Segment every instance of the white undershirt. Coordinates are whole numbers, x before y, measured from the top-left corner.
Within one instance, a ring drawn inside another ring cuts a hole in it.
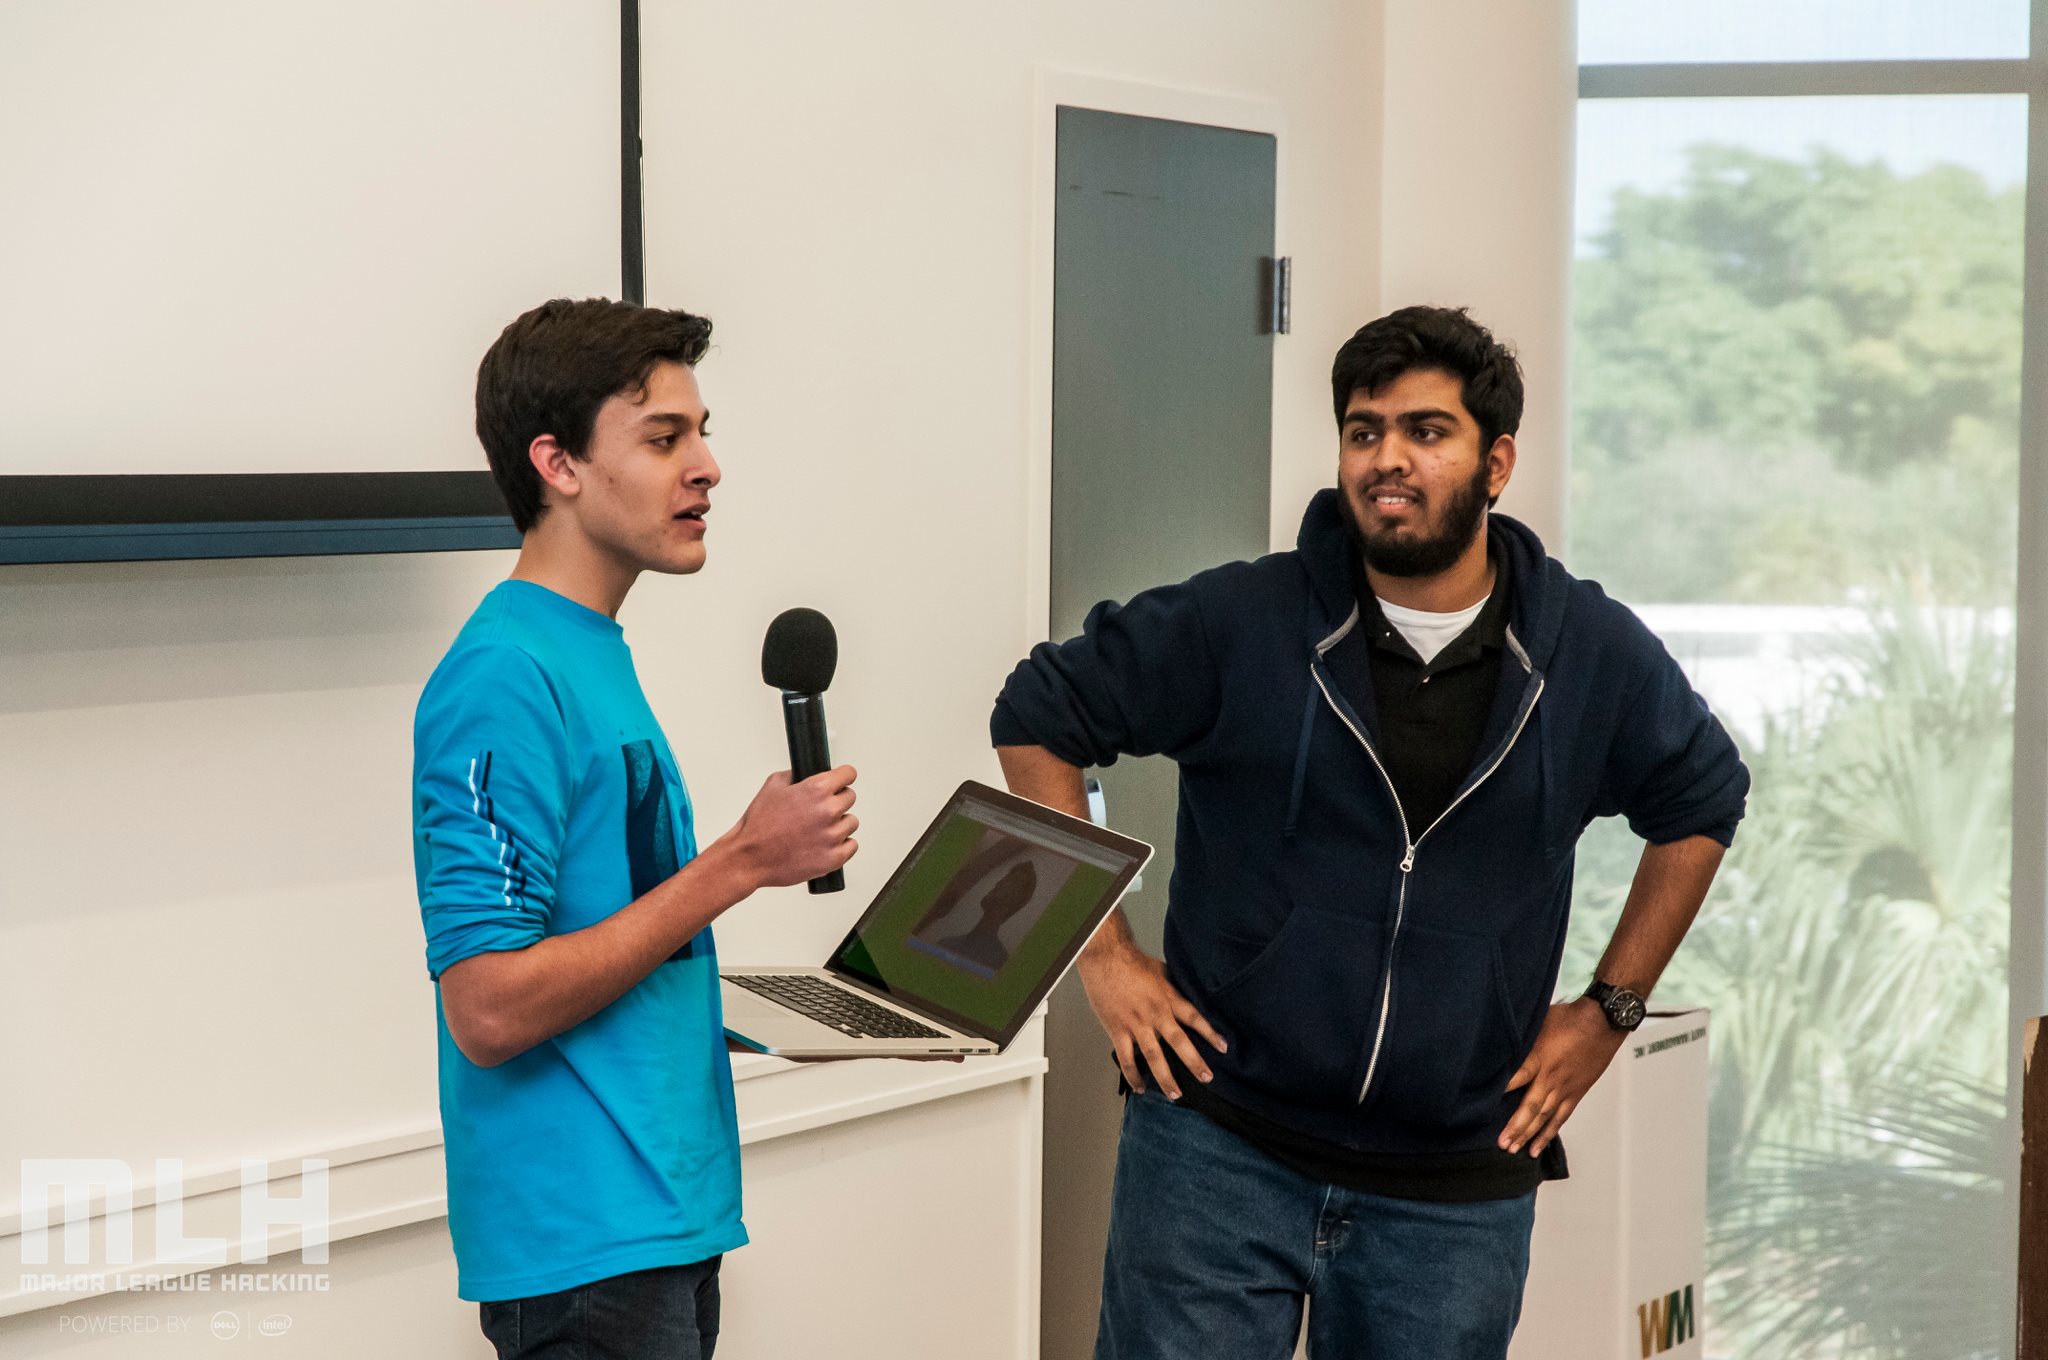
[[[1466,609],[1451,613],[1429,612],[1398,606],[1380,597],[1379,604],[1388,622],[1399,631],[1426,665],[1442,650],[1470,627],[1488,601],[1483,598]]]

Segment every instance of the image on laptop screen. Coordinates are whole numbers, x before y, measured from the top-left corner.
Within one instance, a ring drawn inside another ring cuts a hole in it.
[[[955,798],[839,948],[830,965],[880,988],[994,1032],[1008,1031],[1066,959],[1138,861],[1130,854],[963,792]]]

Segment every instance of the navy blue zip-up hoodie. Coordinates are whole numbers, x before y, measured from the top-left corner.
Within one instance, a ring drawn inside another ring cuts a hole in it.
[[[1534,1042],[1552,997],[1566,933],[1576,841],[1594,817],[1619,814],[1653,843],[1705,834],[1727,845],[1743,812],[1750,779],[1733,743],[1652,632],[1593,583],[1572,578],[1523,524],[1493,514],[1489,533],[1511,566],[1508,645],[1476,765],[1434,825],[1409,825],[1378,759],[1368,639],[1359,627],[1348,554],[1355,551],[1337,490],[1323,490],[1309,504],[1294,551],[1220,567],[1090,612],[1080,638],[1036,647],[1007,679],[990,724],[995,745],[1039,745],[1077,766],[1108,766],[1120,755],[1165,754],[1179,763],[1180,800],[1164,947],[1169,978],[1231,1044],[1210,1059],[1217,1095],[1293,1129],[1366,1152],[1456,1151],[1490,1146],[1520,1101],[1505,1085]]]

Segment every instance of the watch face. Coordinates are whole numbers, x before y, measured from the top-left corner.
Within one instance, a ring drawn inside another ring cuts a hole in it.
[[[1623,1030],[1632,1030],[1639,1027],[1645,1017],[1645,1005],[1641,997],[1626,989],[1617,989],[1608,999],[1605,1009],[1611,1023],[1617,1028]]]

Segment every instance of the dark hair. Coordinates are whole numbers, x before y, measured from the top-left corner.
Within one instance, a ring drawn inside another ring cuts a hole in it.
[[[1481,459],[1502,434],[1513,435],[1518,429],[1524,400],[1521,370],[1514,354],[1462,308],[1411,306],[1391,313],[1362,327],[1338,349],[1332,369],[1333,402],[1340,429],[1352,394],[1362,389],[1373,394],[1410,371],[1433,369],[1447,371],[1461,380],[1461,400],[1479,427]]]
[[[679,310],[652,308],[602,299],[554,299],[523,314],[505,328],[478,366],[475,428],[516,528],[525,534],[543,514],[542,484],[528,457],[531,443],[541,435],[551,435],[575,458],[586,459],[598,409],[613,395],[641,393],[655,365],[666,360],[694,366],[707,352],[712,326],[708,319]]]

